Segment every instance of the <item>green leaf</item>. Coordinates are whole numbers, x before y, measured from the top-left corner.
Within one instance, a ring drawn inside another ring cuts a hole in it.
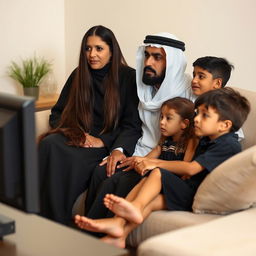
[[[8,68],[8,75],[12,78],[17,81],[24,87],[36,87],[40,85],[40,83],[45,75],[52,71],[52,64],[48,61],[43,58],[41,58],[34,56],[33,58],[23,59],[22,58],[21,63],[20,65],[13,61],[12,61],[10,66]]]

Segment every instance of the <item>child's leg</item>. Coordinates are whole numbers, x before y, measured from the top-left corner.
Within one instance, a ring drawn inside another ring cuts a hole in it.
[[[137,195],[133,194],[129,199],[135,198],[130,202],[125,199],[118,197],[114,195],[108,195],[104,198],[104,202],[105,206],[115,213],[116,215],[124,218],[130,222],[133,222],[138,224],[143,221],[143,212],[145,207],[153,200],[158,196],[160,192],[162,187],[161,180],[161,174],[160,170],[156,167],[150,174],[146,180],[140,186],[136,188]]]
[[[112,220],[115,218],[98,219],[96,220],[90,218],[78,215],[76,215],[74,219],[74,221],[79,228],[95,232],[101,232],[110,234],[113,236],[120,236],[120,229],[109,231],[111,230],[107,227],[112,226],[111,222],[116,222],[116,226],[123,228],[126,222],[124,219],[123,221],[119,219]],[[144,178],[133,188],[127,196],[127,200],[133,200],[142,186],[146,179],[147,178]],[[107,224],[103,224],[106,223],[109,222],[109,225]],[[103,225],[100,224],[102,223]]]
[[[131,202],[135,205],[136,205],[142,209],[144,209],[153,199],[159,195],[162,188],[161,173],[160,169],[158,167],[151,171],[151,172],[141,187],[141,188],[138,193],[134,200]]]
[[[77,226],[82,229],[89,231],[96,232],[105,233],[110,235],[114,237],[119,237],[123,235],[124,229],[125,223],[126,225],[126,220],[122,218],[115,217],[111,218],[97,219],[91,219],[83,216],[77,215],[76,215],[74,220]]]
[[[164,197],[162,194],[160,194],[152,200],[144,209],[142,213],[143,217],[143,221],[144,220],[149,216],[152,211],[162,210],[166,209],[166,205]],[[138,224],[133,223],[129,222],[128,221],[124,227],[124,232],[123,237],[125,237],[126,238],[130,232],[138,226]]]
[[[110,234],[100,239],[103,241],[103,242],[114,245],[114,246],[122,248],[125,248],[125,244],[127,236],[131,233],[130,232],[138,226],[139,225],[131,222],[126,222],[125,226],[124,227],[122,236],[118,237],[114,237]],[[149,215],[152,211],[166,209],[166,206],[165,201],[163,195],[160,194],[154,199],[144,208],[143,215],[143,219],[145,220]]]
[[[119,247],[125,247],[125,240],[128,235],[133,229],[137,227],[137,224],[127,222],[128,218],[124,218],[117,216],[113,218],[105,219],[94,220],[84,217],[76,216],[75,221],[77,225],[81,228],[91,231],[105,233],[110,234],[101,240],[107,243],[111,243]],[[163,196],[159,194],[161,190],[161,171],[157,168],[151,172],[148,178],[144,179],[138,184],[134,188],[127,197],[128,200],[138,201],[145,196],[146,200],[142,200],[142,209],[140,213],[143,221],[153,210],[165,209],[165,204]],[[107,203],[112,209],[119,208],[120,206],[115,201]],[[106,200],[109,196],[112,201],[111,197],[116,197],[113,195],[106,196]],[[123,203],[125,201],[129,204],[129,202],[124,199],[121,198]],[[132,220],[132,222],[141,223],[141,221],[136,221]],[[134,211],[139,211],[135,206]],[[121,209],[122,211],[122,203],[121,204]]]
[[[128,201],[131,201],[135,199],[138,193],[145,182],[147,178],[147,177],[143,178],[129,193],[126,197],[125,199]],[[104,203],[107,208],[110,209],[111,209],[112,200],[108,200],[108,198],[110,195],[111,194],[106,194],[104,199]]]
[[[147,177],[143,178],[129,193],[126,197],[125,199],[128,201],[131,201],[135,199],[141,188],[147,179]]]
[[[125,241],[130,232],[138,226],[138,224],[127,222],[124,218],[116,216],[117,217],[111,218],[101,219],[95,220],[84,217],[76,216],[75,220],[76,220],[77,225],[81,228],[91,231],[109,234],[103,238],[102,237],[102,241],[113,245],[121,248],[125,248]],[[142,213],[144,219],[146,219],[152,211],[160,210],[162,209],[166,209],[165,201],[163,195],[160,194],[152,200],[144,209]],[[144,179],[144,183],[145,181],[147,179]]]

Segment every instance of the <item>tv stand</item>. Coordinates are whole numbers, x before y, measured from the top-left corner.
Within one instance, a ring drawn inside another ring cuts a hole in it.
[[[3,236],[14,233],[15,231],[15,221],[12,219],[0,214],[0,240],[4,239],[3,238]]]

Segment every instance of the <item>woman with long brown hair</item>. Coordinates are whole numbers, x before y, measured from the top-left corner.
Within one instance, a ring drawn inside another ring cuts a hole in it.
[[[135,70],[127,66],[118,43],[112,31],[104,26],[94,26],[87,31],[82,40],[78,67],[72,72],[66,83],[56,104],[51,110],[50,121],[51,130],[45,134],[41,136],[39,146],[39,160],[41,176],[41,215],[67,225],[71,221],[72,213],[72,207],[77,197],[88,187],[91,175],[97,164],[107,164],[108,169],[127,156],[132,155],[136,143],[141,134],[140,120],[137,109],[138,102],[135,78]]]

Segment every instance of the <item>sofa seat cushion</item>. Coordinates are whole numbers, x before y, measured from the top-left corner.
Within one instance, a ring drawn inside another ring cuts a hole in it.
[[[229,159],[220,165],[208,175],[199,187],[194,198],[193,211],[196,213],[228,214],[237,211],[243,210],[252,207],[256,204],[256,146],[253,146]]]
[[[166,232],[184,227],[202,223],[221,217],[217,215],[204,214],[204,215],[195,214],[191,212],[181,211],[156,211],[151,213],[149,217],[137,228],[128,236],[127,240],[127,244],[133,247],[137,247],[141,242],[150,237]]]
[[[252,208],[244,211],[228,215],[206,223],[185,228],[159,235],[148,239],[139,246],[137,255],[142,256],[173,256],[189,256],[193,255],[202,256],[230,255],[234,256],[249,255],[255,255],[256,251],[256,245],[255,241],[256,233],[256,208]]]

